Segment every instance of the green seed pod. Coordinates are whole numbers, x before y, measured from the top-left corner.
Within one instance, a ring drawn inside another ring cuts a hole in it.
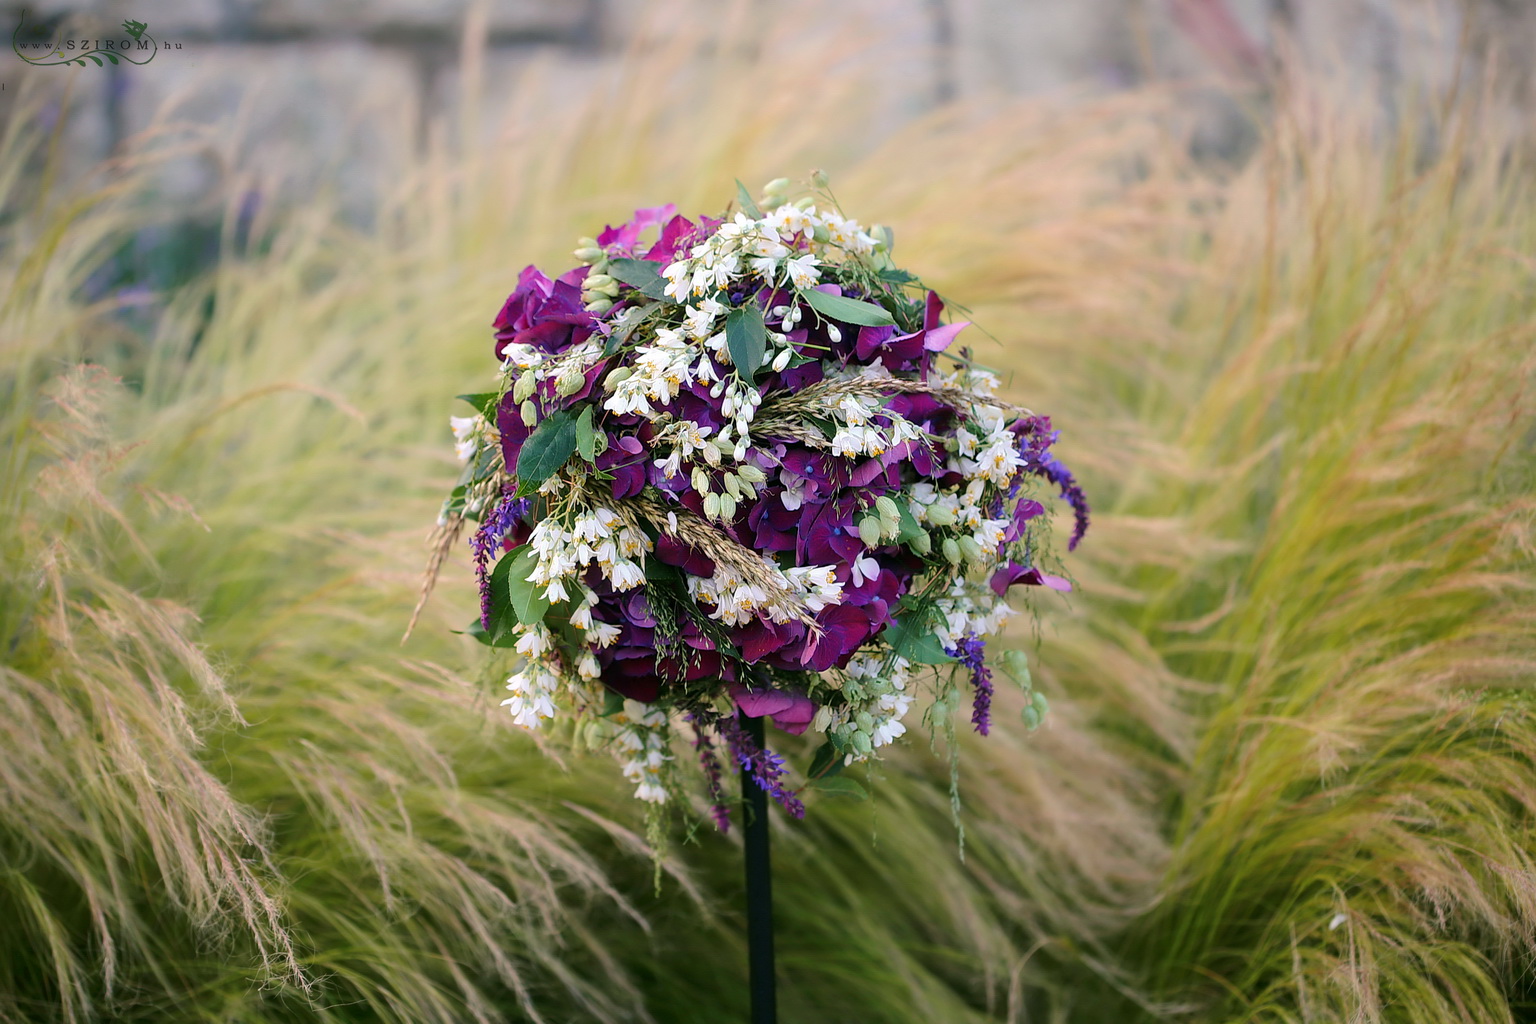
[[[737,475],[742,479],[753,484],[763,483],[766,479],[766,475],[763,470],[754,465],[746,464],[739,467],[736,471]]]
[[[780,196],[787,194],[792,185],[790,179],[786,177],[779,177],[770,181],[764,185],[762,191],[765,196]]]
[[[604,390],[610,393],[616,390],[617,386],[632,375],[633,372],[631,368],[621,366],[610,372],[606,377],[604,383]]]
[[[858,726],[861,732],[872,732],[874,728],[874,717],[867,711],[861,710],[856,714],[854,719]]]
[[[692,470],[691,477],[691,483],[694,490],[699,493],[707,495],[710,491],[710,481],[707,473],[702,467],[696,467]]]
[[[948,562],[953,565],[957,565],[961,562],[962,556],[960,548],[956,541],[952,538],[946,538],[943,542],[941,548],[943,555]]]
[[[1008,649],[1003,654],[1006,670],[1011,677],[1023,687],[1027,689],[1031,686],[1031,678],[1028,663],[1028,659],[1024,652],[1014,649]]]
[[[859,521],[858,530],[861,539],[866,547],[873,548],[879,544],[881,535],[880,523],[877,516],[867,516]]]
[[[858,732],[853,735],[852,740],[852,745],[857,753],[867,756],[872,753],[873,747],[872,741],[870,736],[863,732]]]
[[[963,556],[968,562],[979,562],[983,557],[983,552],[980,546],[970,535],[959,537],[958,545]]]
[[[1035,690],[1032,695],[1032,707],[1039,715],[1043,719],[1049,709],[1048,701],[1042,692]]]
[[[926,513],[927,520],[937,526],[945,527],[953,525],[956,520],[954,513],[942,504],[933,504],[927,508]]]
[[[738,507],[737,499],[728,494],[719,495],[719,515],[721,519],[729,521],[734,519],[736,515]]]
[[[728,472],[724,474],[723,481],[727,494],[733,498],[738,500],[743,496],[738,478],[735,473]]]
[[[814,197],[808,196],[804,196],[794,202],[793,205],[802,211],[809,209],[815,202]]]
[[[1033,731],[1038,728],[1041,723],[1041,718],[1039,712],[1032,706],[1028,706],[1023,709],[1022,718],[1025,725],[1028,730]]]
[[[909,546],[912,551],[919,555],[925,556],[931,553],[932,547],[931,539],[927,533],[923,532],[918,534],[909,541]]]
[[[512,393],[514,401],[520,403],[531,397],[535,390],[537,382],[535,375],[531,369],[523,372],[518,378],[514,385]]]
[[[537,424],[538,420],[538,415],[536,407],[532,401],[526,400],[520,404],[520,412],[522,421],[525,426],[531,428]]]
[[[557,380],[556,387],[557,394],[562,397],[567,397],[581,390],[585,385],[584,375],[578,370],[572,369],[567,371]]]
[[[813,237],[816,241],[824,244],[830,241],[830,232],[823,224],[817,224],[813,231]]]
[[[825,189],[829,183],[829,178],[827,174],[824,170],[818,168],[813,170],[810,177],[811,183],[816,189]]]
[[[876,499],[876,511],[882,520],[895,520],[899,522],[900,516],[900,511],[895,501],[888,496],[882,496]]]
[[[721,513],[721,495],[714,493],[709,493],[705,495],[703,503],[703,510],[706,517],[711,519],[718,518]]]

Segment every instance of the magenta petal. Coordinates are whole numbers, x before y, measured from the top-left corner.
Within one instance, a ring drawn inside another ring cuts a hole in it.
[[[942,351],[947,348],[957,334],[966,327],[971,325],[969,321],[961,321],[929,330],[925,334],[924,343],[924,349],[931,352]]]

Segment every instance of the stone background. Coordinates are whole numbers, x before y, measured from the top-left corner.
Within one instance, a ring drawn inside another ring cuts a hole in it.
[[[597,69],[643,38],[689,18],[719,17],[726,0],[349,0],[0,0],[0,23],[15,28],[26,8],[30,22],[83,38],[124,34],[120,24],[129,17],[147,23],[149,35],[172,45],[146,67],[30,68],[13,53],[0,53],[0,116],[24,94],[27,78],[74,109],[64,141],[66,172],[85,173],[166,114],[245,139],[247,148],[226,158],[257,175],[263,166],[282,167],[288,180],[343,180],[358,209],[399,162],[426,143],[434,111],[453,109],[466,24],[484,41],[484,107],[524,86],[523,73],[537,64],[554,101],[579,95]],[[1287,38],[1305,58],[1333,62],[1361,80],[1393,86],[1410,79],[1440,90],[1494,59],[1525,76],[1536,41],[1536,0],[837,0],[838,16],[862,15],[910,45],[912,65],[931,106],[978,94],[1030,95],[1073,90],[1114,90],[1150,79],[1185,80],[1253,74]],[[195,195],[224,170],[204,159],[185,161],[166,173],[165,188],[170,195]],[[1209,143],[1220,149],[1238,129],[1216,114]],[[1512,106],[1512,117],[1528,115],[1529,77]]]

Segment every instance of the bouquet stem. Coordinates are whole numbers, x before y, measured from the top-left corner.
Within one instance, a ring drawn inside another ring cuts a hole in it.
[[[776,1001],[768,813],[767,795],[747,767],[740,772],[743,803],[745,866],[751,1024],[776,1024]],[[750,717],[741,711],[738,721],[757,749],[762,749],[764,742],[764,718]]]

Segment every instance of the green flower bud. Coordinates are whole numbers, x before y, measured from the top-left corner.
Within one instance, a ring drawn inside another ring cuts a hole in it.
[[[825,189],[829,183],[829,178],[826,172],[819,168],[812,171],[810,177],[812,186],[818,189]]]
[[[531,369],[523,372],[518,378],[512,390],[513,400],[520,403],[531,397],[535,391],[537,383],[535,375]]]
[[[584,264],[589,264],[600,258],[604,255],[603,250],[594,245],[592,246],[583,246],[574,250],[572,254],[575,259]]]
[[[946,560],[953,565],[958,565],[962,558],[961,551],[956,541],[952,538],[946,538],[942,544],[941,550]]]
[[[1037,690],[1032,692],[1032,708],[1043,718],[1049,709],[1048,701],[1042,692]]]
[[[721,519],[729,521],[734,519],[736,515],[738,507],[737,499],[728,494],[719,495],[719,515]]]
[[[691,479],[692,487],[698,493],[707,495],[710,491],[710,483],[708,473],[701,467],[696,467],[692,470]]]
[[[775,196],[787,194],[792,185],[791,179],[784,177],[779,177],[770,181],[764,185],[762,191],[765,196]]]
[[[618,384],[629,378],[633,372],[631,368],[621,366],[610,372],[605,378],[603,387],[605,391],[610,393],[616,390]]]
[[[872,753],[873,748],[871,737],[867,734],[863,732],[857,732],[852,737],[852,745],[857,753],[867,756]]]
[[[763,470],[754,465],[748,464],[744,464],[736,470],[737,475],[744,480],[754,484],[763,483],[766,479],[766,475]]]
[[[709,493],[705,495],[703,503],[703,510],[706,517],[711,519],[718,518],[721,512],[721,495],[714,493]]]
[[[735,473],[728,472],[724,474],[723,481],[726,491],[732,498],[740,500],[742,493],[738,478]]]
[[[866,516],[859,521],[858,530],[861,539],[866,547],[873,548],[879,544],[881,533],[880,523],[877,516]]]
[[[567,397],[582,389],[585,385],[584,375],[578,370],[572,369],[567,371],[557,380],[556,387],[557,394],[562,397]]]
[[[910,549],[917,554],[925,556],[932,552],[932,543],[929,536],[926,532],[922,532],[912,538],[909,542]]]
[[[888,496],[882,496],[876,499],[876,511],[882,520],[895,520],[899,522],[900,511],[895,501]]]
[[[532,401],[526,400],[520,404],[520,412],[522,421],[525,426],[531,428],[535,426],[538,421],[538,415],[536,407]]]
[[[586,303],[585,308],[587,311],[599,314],[606,312],[613,307],[613,303],[608,297],[603,297]]]
[[[796,200],[793,204],[798,210],[805,211],[814,205],[815,201],[814,197],[808,196],[804,196]]]
[[[1041,718],[1039,713],[1033,705],[1024,707],[1022,714],[1022,718],[1025,725],[1029,731],[1033,731],[1038,728],[1041,723]]]
[[[953,525],[956,520],[954,513],[945,506],[937,503],[927,507],[926,514],[927,520],[937,526],[945,527]]]
[[[874,717],[867,711],[861,710],[854,716],[854,720],[857,724],[861,732],[872,732],[874,728]]]
[[[983,556],[982,548],[970,535],[959,537],[958,545],[962,554],[967,561],[974,562],[980,561]]]
[[[600,244],[595,238],[588,236],[583,236],[577,239],[577,245],[581,247],[600,248]]]
[[[591,264],[591,272],[594,274],[606,274],[610,266],[610,262],[608,257],[605,255]]]
[[[813,230],[813,237],[816,241],[824,244],[830,241],[830,233],[824,224],[817,224]]]

